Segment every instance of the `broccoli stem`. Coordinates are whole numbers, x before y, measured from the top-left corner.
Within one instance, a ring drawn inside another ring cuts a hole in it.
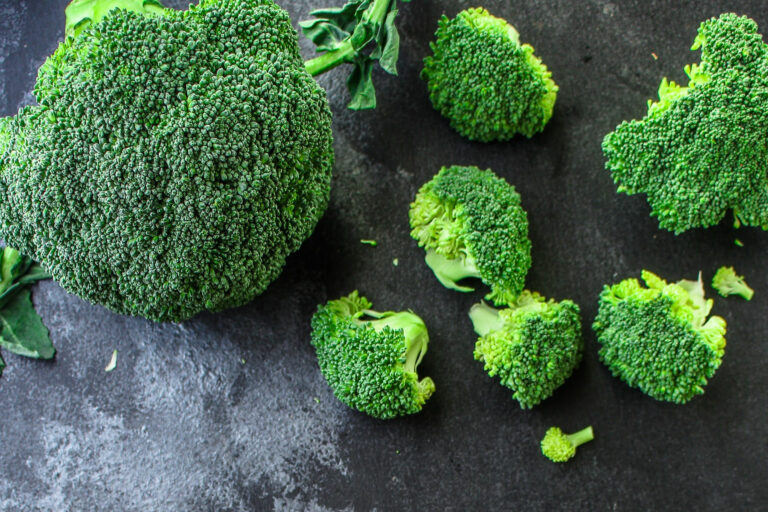
[[[447,288],[463,292],[470,292],[475,290],[471,287],[458,285],[457,282],[467,278],[481,278],[480,273],[475,264],[475,260],[467,256],[461,256],[450,259],[430,248],[426,254],[425,261],[432,270],[441,284]]]
[[[321,74],[342,64],[352,62],[358,51],[362,49],[370,39],[371,32],[377,32],[383,24],[388,13],[391,0],[375,0],[363,14],[359,23],[351,35],[338,47],[319,56],[305,62],[305,68],[313,77]]]
[[[473,324],[475,332],[480,336],[484,336],[490,332],[499,330],[503,327],[503,322],[500,317],[498,310],[490,306],[484,302],[481,302],[472,306],[469,312],[469,316]]]
[[[591,425],[581,430],[572,434],[567,434],[566,436],[575,448],[579,446],[594,439],[594,435],[593,430]]]

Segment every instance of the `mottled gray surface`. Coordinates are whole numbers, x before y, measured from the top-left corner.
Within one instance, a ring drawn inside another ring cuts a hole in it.
[[[768,32],[768,15],[762,1],[486,1],[488,9],[511,20],[553,71],[561,90],[553,120],[544,134],[531,139],[484,145],[460,139],[430,106],[418,71],[440,13],[452,15],[475,2],[418,0],[401,7],[402,54],[399,78],[376,73],[380,105],[374,112],[347,112],[343,71],[335,71],[319,80],[329,91],[335,116],[337,160],[332,204],[313,237],[289,260],[284,274],[264,295],[245,307],[175,325],[119,316],[67,294],[52,281],[37,286],[33,298],[59,352],[54,362],[32,361],[3,352],[8,367],[0,381],[0,511],[326,510],[709,510],[766,509],[768,498],[768,370],[768,279],[764,265],[768,234],[756,229],[733,230],[728,224],[677,236],[659,230],[643,198],[617,195],[600,153],[601,137],[623,119],[640,116],[663,75],[682,81],[682,65],[699,58],[688,50],[700,20],[727,10],[750,14]],[[441,288],[422,261],[422,252],[408,236],[407,207],[418,187],[442,165],[456,163],[491,167],[518,187],[530,216],[534,264],[528,279],[529,287],[559,298],[571,297],[583,306],[587,351],[581,368],[548,402],[526,412],[472,360],[473,333],[465,312],[481,293],[462,295]],[[656,402],[611,377],[598,360],[590,325],[602,285],[648,268],[672,279],[712,273],[721,264],[735,265],[757,291],[753,302],[717,299],[714,311],[729,321],[728,345],[723,365],[703,395],[684,407]],[[345,408],[335,400],[319,374],[309,342],[309,319],[316,304],[358,288],[383,309],[411,308],[426,319],[432,342],[421,371],[436,381],[437,392],[421,415],[388,422],[373,420]],[[0,114],[14,114],[20,104],[29,103],[36,69],[63,36],[63,0],[0,0]],[[575,429],[593,423],[597,438],[566,465],[553,465],[539,454],[538,439],[552,423]],[[323,4],[301,0],[286,4],[295,21]],[[103,372],[114,348],[119,351],[116,371]],[[379,240],[377,248],[359,244],[360,237]],[[737,235],[746,247],[732,245]]]

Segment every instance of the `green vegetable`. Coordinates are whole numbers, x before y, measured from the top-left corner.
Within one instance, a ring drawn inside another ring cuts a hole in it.
[[[453,20],[443,16],[438,23],[435,42],[430,44],[433,54],[425,58],[422,76],[427,82],[430,98],[434,108],[450,121],[451,127],[467,138],[484,142],[509,139],[518,133],[530,137],[543,130],[552,115],[558,89],[545,65],[533,54],[534,48],[527,44],[521,44],[518,32],[504,20],[493,16],[484,8],[472,8],[460,12]]]
[[[718,292],[721,296],[725,297],[729,295],[738,295],[747,300],[751,300],[754,294],[754,290],[746,283],[743,276],[738,276],[733,267],[720,267],[717,271],[712,280],[712,285]]]
[[[564,383],[581,361],[583,346],[581,331],[580,308],[570,300],[559,301],[547,300],[537,293],[525,290],[508,308],[497,310],[484,303],[475,304],[468,313],[479,336],[475,347],[474,356],[476,360],[484,362],[484,367],[490,376],[498,376],[502,384],[515,392],[513,396],[523,408],[531,408],[550,396]]]
[[[659,101],[649,103],[646,118],[622,123],[603,140],[603,150],[618,191],[629,194],[644,193],[661,227],[677,233],[696,227],[707,227],[717,224],[729,210],[733,210],[737,225],[768,227],[768,93],[768,49],[753,20],[731,13],[702,22],[692,48],[702,50],[701,63],[684,67],[689,81],[687,88],[663,78],[659,90]]]
[[[459,285],[459,281],[466,278],[478,278],[492,288],[488,298],[498,304],[506,304],[514,300],[523,289],[525,276],[531,264],[527,214],[521,205],[520,197],[515,188],[489,170],[481,170],[476,167],[453,166],[442,169],[428,182],[422,186],[410,208],[411,236],[427,251],[426,262],[441,283],[448,288],[464,292],[473,291],[471,287]]]
[[[360,241],[361,244],[371,245],[369,246],[376,247],[378,244],[376,240],[362,239]]]
[[[39,280],[51,278],[49,274],[43,270],[28,257],[22,255],[14,248],[4,247],[0,259],[0,314],[0,346],[16,354],[28,357],[50,359],[54,357],[55,351],[48,335],[48,331],[33,306],[29,286]],[[6,365],[0,356],[0,375]]]
[[[703,387],[721,364],[725,346],[726,321],[718,316],[707,317],[714,301],[705,299],[701,275],[698,281],[684,280],[671,284],[645,269],[641,275],[648,288],[641,285],[637,279],[631,278],[614,285],[605,287],[599,298],[599,311],[593,326],[601,345],[599,356],[613,374],[631,386],[639,389],[655,399],[685,404],[695,396],[704,392]]]
[[[594,439],[593,427],[589,426],[573,434],[565,434],[559,427],[553,427],[549,428],[541,442],[541,449],[543,454],[548,458],[554,462],[565,462],[571,459],[575,455],[577,447]]]
[[[41,263],[67,291],[121,313],[139,315],[155,320],[181,321],[203,310],[217,311],[249,302],[279,275],[287,257],[309,236],[328,204],[333,154],[330,112],[324,91],[312,79],[300,58],[296,32],[287,13],[270,0],[205,0],[183,12],[158,7],[159,3],[121,0],[76,0],[68,7],[67,38],[41,67],[34,92],[40,106],[25,107],[15,116],[0,123],[0,238]]]
[[[338,399],[350,407],[377,418],[386,419],[419,412],[436,388],[429,376],[419,380],[417,368],[427,350],[428,336],[426,327],[420,318],[412,312],[378,312],[371,309],[371,303],[355,291],[347,296],[320,306],[312,319],[311,341],[316,350],[320,370]]]
[[[299,22],[304,35],[315,43],[318,51],[326,53],[305,63],[306,68],[313,77],[343,63],[352,63],[354,68],[348,79],[347,84],[351,97],[348,107],[354,110],[374,108],[377,104],[372,78],[372,70],[377,61],[383,70],[393,75],[397,75],[396,65],[399,54],[399,35],[394,22],[397,12],[397,0],[351,0],[342,7],[316,10],[310,13],[316,19]],[[407,3],[411,0],[400,0]]]

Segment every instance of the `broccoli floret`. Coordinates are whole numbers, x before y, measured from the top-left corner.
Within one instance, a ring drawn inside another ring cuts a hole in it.
[[[575,455],[577,447],[594,439],[593,427],[589,426],[573,434],[565,434],[559,427],[552,427],[548,429],[541,443],[542,454],[554,462],[565,462],[571,459]]]
[[[442,169],[428,182],[422,186],[410,208],[411,236],[427,250],[426,262],[444,286],[459,291],[473,291],[471,287],[458,285],[458,281],[467,278],[479,278],[492,289],[488,298],[498,304],[505,304],[514,300],[524,287],[524,280],[531,263],[527,215],[521,204],[520,196],[510,184],[490,171],[472,167],[453,166]]]
[[[686,66],[689,83],[684,87],[664,79],[660,84],[658,102],[649,101],[648,112],[645,118],[622,123],[603,140],[603,150],[618,191],[629,194],[644,193],[661,227],[677,233],[696,227],[707,227],[717,224],[729,210],[733,209],[737,225],[768,227],[768,98],[764,91],[768,86],[768,49],[753,20],[733,14],[725,14],[702,23],[692,48],[702,50],[701,64]]]
[[[712,285],[718,292],[721,296],[725,297],[729,295],[738,295],[747,300],[751,300],[754,294],[754,290],[746,283],[743,276],[738,276],[733,267],[720,267],[717,271],[712,280]]]
[[[385,419],[419,412],[435,390],[434,382],[428,376],[420,380],[416,370],[427,350],[428,334],[425,324],[417,315],[409,311],[401,312],[378,312],[371,309],[371,303],[355,291],[347,296],[320,306],[312,319],[311,341],[316,350],[320,370],[337,398],[346,405],[376,418]]]
[[[641,275],[648,288],[640,284],[637,279],[631,278],[611,286],[606,286],[599,297],[599,311],[593,326],[600,344],[599,357],[615,376],[658,400],[683,403],[704,392],[703,387],[721,364],[725,346],[726,321],[718,316],[707,317],[714,301],[705,298],[701,275],[697,281],[684,280],[671,284],[645,269]]]
[[[305,70],[289,15],[270,0],[204,0],[185,11],[159,8],[156,1],[90,0],[77,2],[68,8],[68,37],[40,69],[34,93],[40,105],[27,107],[0,127],[0,237],[40,263],[68,291],[116,311],[159,320],[184,320],[205,309],[214,311],[247,303],[278,276],[287,258],[309,236],[328,204],[333,156],[331,117],[325,93]],[[129,3],[143,8],[125,10]]]
[[[503,19],[493,16],[484,8],[472,8],[460,12],[453,20],[443,16],[438,23],[435,42],[430,44],[433,54],[425,58],[422,76],[427,82],[431,101],[435,109],[450,121],[451,127],[467,138],[484,142],[509,139],[518,133],[530,137],[543,130],[552,115],[558,89],[545,65],[533,54],[534,48],[527,44],[521,44],[518,32]]]
[[[476,360],[484,362],[484,367],[490,376],[499,376],[502,384],[515,392],[513,396],[523,408],[531,408],[550,396],[570,376],[581,360],[583,345],[581,331],[580,308],[570,300],[557,302],[526,290],[507,308],[497,310],[484,303],[474,304],[469,313],[475,330],[480,336],[476,343],[474,354]]]

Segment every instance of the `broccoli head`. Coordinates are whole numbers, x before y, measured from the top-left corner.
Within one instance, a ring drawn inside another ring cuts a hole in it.
[[[490,376],[499,376],[502,384],[515,392],[513,396],[523,408],[531,408],[550,396],[572,373],[581,361],[583,345],[581,334],[580,308],[570,300],[559,301],[547,300],[537,293],[525,290],[508,308],[497,310],[483,303],[475,304],[469,312],[475,330],[480,336],[476,343],[474,354],[476,360],[484,362],[485,369]]]
[[[330,112],[325,94],[305,69],[288,13],[269,0],[202,0],[185,11],[165,9],[155,0],[76,0],[68,9],[67,38],[40,68],[35,90],[38,106],[29,106],[0,123],[0,237],[40,263],[68,291],[121,313],[141,315],[154,320],[184,320],[203,310],[214,311],[247,303],[279,275],[287,257],[309,236],[328,204],[333,155]]]
[[[594,439],[593,427],[589,426],[573,434],[565,434],[559,427],[552,427],[546,432],[544,437],[541,442],[542,454],[554,462],[565,462],[575,456],[577,447]]]
[[[747,284],[743,276],[737,275],[733,267],[720,267],[714,275],[712,282],[713,287],[721,296],[725,297],[729,295],[738,295],[747,300],[751,300],[754,294],[754,290]]]
[[[512,186],[489,170],[481,170],[476,167],[453,166],[442,169],[428,182],[422,186],[410,208],[411,236],[427,251],[426,261],[441,283],[448,288],[463,292],[473,291],[471,287],[458,285],[458,281],[467,278],[479,278],[492,289],[488,298],[499,304],[510,303],[522,291],[526,274],[531,264],[531,245],[528,235],[528,220],[519,195]]]
[[[653,273],[643,270],[642,276],[647,288],[632,278],[604,288],[599,299],[599,310],[593,326],[600,344],[599,357],[615,376],[658,400],[683,403],[704,392],[703,387],[721,364],[726,342],[725,337],[726,321],[718,316],[707,317],[714,301],[705,299],[701,275],[697,281],[684,280],[670,284]]]
[[[346,405],[376,418],[387,419],[419,412],[435,390],[434,382],[428,376],[420,380],[416,370],[427,350],[428,334],[425,323],[413,312],[378,312],[371,309],[371,303],[355,291],[347,296],[320,306],[312,319],[311,341],[316,350],[320,370],[337,398]]]
[[[702,23],[692,48],[702,50],[701,64],[693,64],[684,68],[689,80],[687,88],[665,79],[660,84],[658,102],[649,101],[646,118],[622,123],[603,140],[603,150],[618,191],[629,194],[644,193],[661,227],[677,233],[696,227],[707,227],[717,224],[729,210],[733,210],[736,224],[768,228],[768,74],[768,49],[753,20],[730,13]]]
[[[503,19],[493,16],[484,8],[472,8],[460,12],[453,20],[443,16],[438,23],[435,42],[430,44],[433,54],[425,58],[422,76],[427,82],[431,101],[435,109],[450,121],[450,125],[460,134],[470,139],[484,142],[509,139],[518,133],[530,137],[543,130],[552,115],[558,89],[545,65],[533,54],[534,48],[527,44],[521,44],[518,31]]]

